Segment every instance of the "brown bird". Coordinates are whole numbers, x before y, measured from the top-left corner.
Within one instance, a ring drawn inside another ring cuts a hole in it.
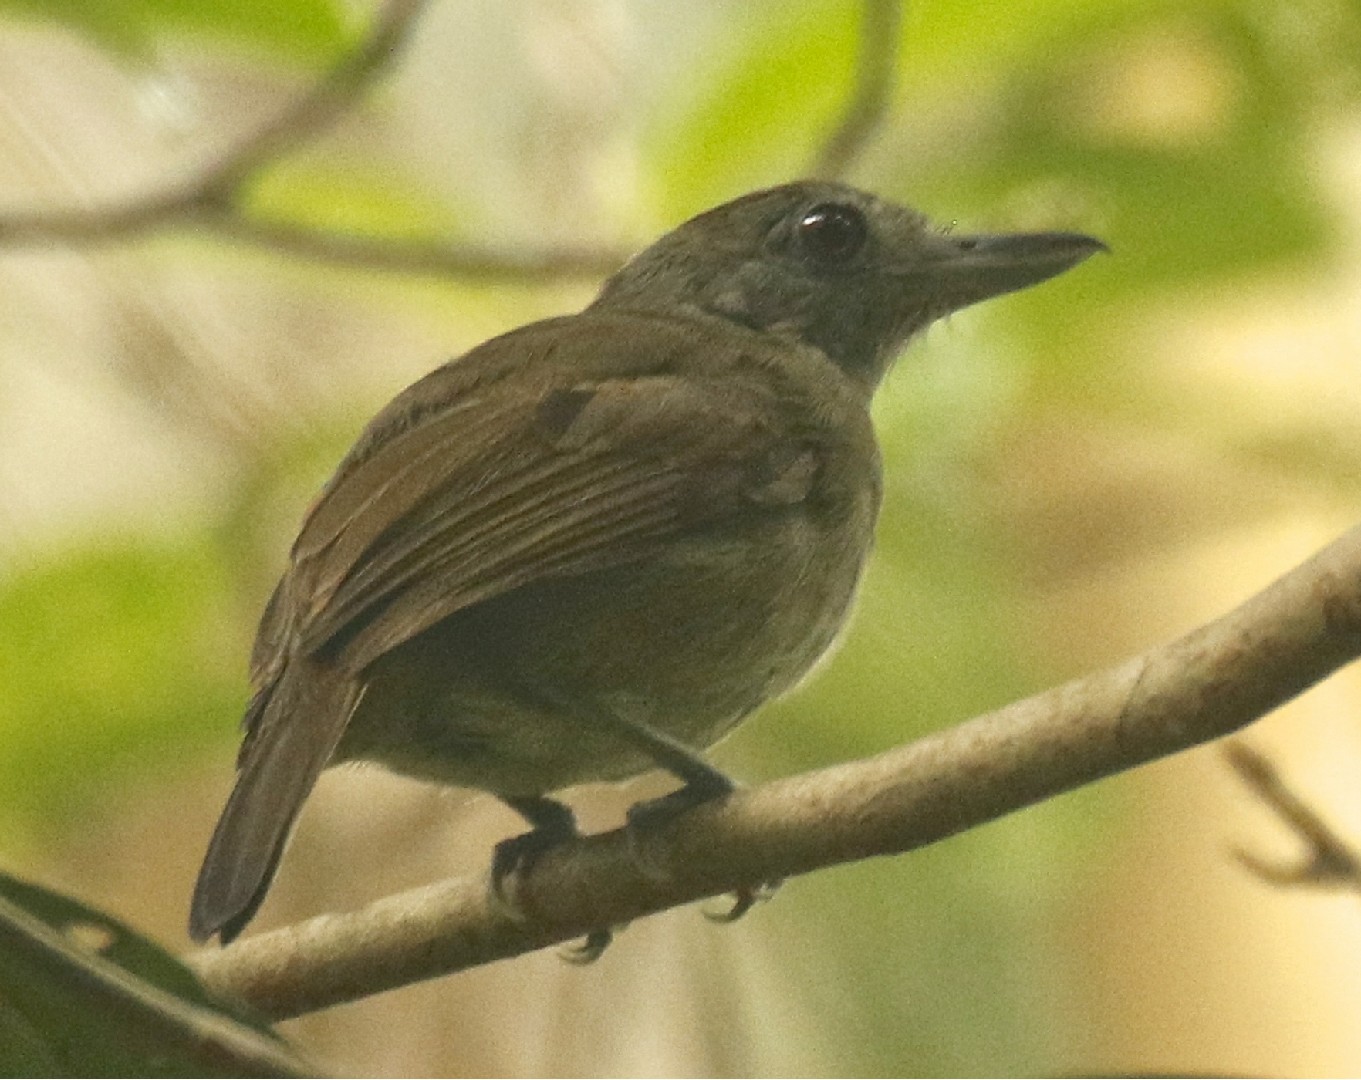
[[[933,229],[920,214],[835,182],[798,182],[750,194],[689,220],[627,263],[582,313],[535,323],[488,341],[402,391],[368,426],[305,518],[288,566],[265,610],[251,659],[252,687],[235,787],[214,833],[194,894],[189,928],[195,938],[234,939],[262,903],[300,806],[327,765],[362,758],[414,777],[491,791],[531,823],[531,833],[498,846],[493,879],[576,831],[570,810],[548,794],[581,781],[618,779],[660,766],[683,786],[651,809],[675,813],[733,788],[700,754],[758,706],[795,685],[832,642],[846,618],[871,541],[880,499],[880,460],[867,408],[886,368],[910,336],[949,311],[1056,276],[1104,246],[1072,232],[962,237]]]

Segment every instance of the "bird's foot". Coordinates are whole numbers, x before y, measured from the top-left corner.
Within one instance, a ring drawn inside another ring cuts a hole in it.
[[[635,863],[653,880],[664,881],[669,877],[666,871],[646,855],[642,837],[646,833],[698,806],[736,791],[736,784],[721,773],[711,769],[709,774],[692,781],[679,789],[659,798],[641,802],[630,808],[627,815],[630,847]],[[742,887],[732,894],[732,905],[725,911],[704,913],[713,922],[729,923],[741,918],[757,903],[769,899],[781,884],[777,881]]]
[[[506,914],[518,921],[523,919],[523,914],[508,885],[512,880],[526,874],[547,851],[580,835],[572,811],[563,804],[543,797],[504,797],[503,801],[532,825],[531,831],[499,842],[494,848],[490,873],[490,892],[495,905]]]
[[[559,955],[566,963],[583,966],[595,963],[613,941],[614,930],[610,928],[598,928],[588,933],[586,937],[579,942],[559,949]]]
[[[756,904],[768,901],[775,895],[782,883],[781,878],[772,881],[760,883],[754,886],[743,886],[731,893],[732,903],[726,910],[712,911],[705,911],[704,916],[712,922],[726,924],[734,922],[741,918]]]
[[[507,885],[529,872],[537,861],[549,850],[580,835],[573,813],[566,805],[545,797],[501,797],[503,801],[534,826],[529,832],[498,842],[493,851],[489,890],[493,905],[514,922],[523,922],[526,917],[523,909]],[[580,943],[563,949],[560,955],[568,962],[581,965],[592,963],[600,957],[613,939],[614,930],[604,927],[591,931]]]

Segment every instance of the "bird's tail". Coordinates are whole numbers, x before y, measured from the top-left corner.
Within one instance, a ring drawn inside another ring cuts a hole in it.
[[[291,658],[278,679],[258,692],[246,716],[247,737],[239,763],[236,783],[211,839],[194,891],[188,932],[200,942],[217,933],[224,945],[237,936],[263,902],[299,810],[331,756],[362,695],[362,685],[346,673],[308,659]]]

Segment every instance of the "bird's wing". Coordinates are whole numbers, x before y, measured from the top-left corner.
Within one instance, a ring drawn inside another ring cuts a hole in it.
[[[820,461],[817,433],[807,429],[761,380],[657,374],[566,383],[528,394],[523,381],[497,380],[474,388],[397,431],[333,481],[305,523],[287,580],[292,640],[304,655],[339,654],[355,672],[459,610],[538,580],[566,576],[632,561],[703,524],[767,513],[803,500],[813,488]]]

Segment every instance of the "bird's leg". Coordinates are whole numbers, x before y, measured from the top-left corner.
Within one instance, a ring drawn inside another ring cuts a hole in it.
[[[543,796],[500,796],[501,800],[529,823],[532,827],[530,831],[499,842],[494,849],[491,871],[491,884],[493,893],[498,900],[511,906],[505,888],[505,881],[512,872],[528,870],[544,852],[579,835],[573,812],[565,804]]]
[[[706,761],[690,747],[640,722],[612,714],[596,719],[636,745],[650,756],[656,764],[682,781],[682,787],[661,797],[636,803],[626,812],[630,830],[645,831],[686,812],[696,806],[728,794],[736,789],[735,782]],[[754,886],[744,886],[734,891],[732,906],[727,911],[708,915],[713,921],[732,922],[743,916],[757,902],[768,898],[779,887],[779,880]],[[636,855],[638,863],[646,868],[646,861]]]
[[[510,874],[526,872],[541,855],[551,848],[580,835],[571,809],[561,802],[542,796],[498,796],[502,801],[532,825],[531,831],[499,842],[494,849],[490,877],[490,887],[493,901],[515,919],[521,916],[520,909],[508,895],[505,882]],[[591,931],[580,944],[565,950],[563,955],[569,962],[583,964],[595,961],[611,943],[613,931],[603,927]]]
[[[735,791],[736,783],[685,744],[637,720],[604,709],[586,714],[575,707],[572,711],[598,729],[604,729],[640,750],[658,766],[682,781],[682,787],[661,797],[636,803],[626,813],[636,863],[647,873],[648,867],[636,841],[638,835],[704,803]],[[493,897],[510,912],[519,914],[504,885],[511,872],[524,872],[549,848],[579,835],[571,809],[558,801],[542,796],[498,796],[534,827],[528,833],[500,842],[495,849],[491,874]],[[741,917],[757,902],[768,897],[780,883],[776,881],[734,890],[732,906],[726,911],[706,916],[716,921],[729,923]],[[601,955],[614,936],[608,927],[592,931],[581,944],[563,955],[573,963],[589,963]]]
[[[695,751],[681,742],[638,721],[611,715],[604,720],[611,729],[646,753],[657,765],[683,782],[682,787],[664,796],[636,804],[627,812],[630,825],[644,826],[676,816],[696,806],[728,794],[736,789],[736,784],[725,774],[707,762]]]

